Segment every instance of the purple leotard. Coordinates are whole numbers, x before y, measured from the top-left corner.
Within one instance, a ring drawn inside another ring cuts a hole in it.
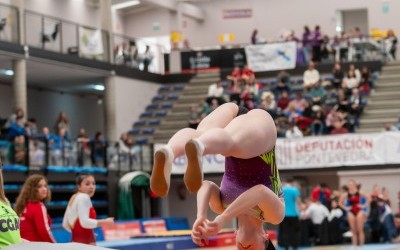
[[[279,197],[283,197],[283,194],[278,170],[276,166],[275,155],[275,151],[274,149],[269,152],[253,158],[247,159],[241,159],[233,157],[226,157],[225,162],[225,172],[223,176],[220,189],[221,193],[221,198],[224,205],[229,205],[241,194],[252,187],[260,184],[264,185],[270,189]]]

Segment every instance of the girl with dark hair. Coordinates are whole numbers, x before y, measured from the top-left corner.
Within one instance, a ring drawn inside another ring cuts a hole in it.
[[[45,176],[35,174],[28,177],[23,186],[17,198],[14,209],[20,218],[20,230],[22,238],[30,241],[47,242],[55,243],[56,242],[53,236],[50,228],[51,224],[51,220],[48,214],[44,202],[51,200],[51,193],[47,185],[47,181]]]
[[[90,174],[81,174],[76,177],[77,192],[71,197],[64,215],[63,226],[66,230],[72,233],[72,242],[76,242],[95,245],[96,241],[94,231],[93,229],[105,225],[110,225],[114,223],[114,218],[110,217],[105,219],[96,219],[96,212],[91,202],[91,198],[94,195],[96,187],[94,176]]]

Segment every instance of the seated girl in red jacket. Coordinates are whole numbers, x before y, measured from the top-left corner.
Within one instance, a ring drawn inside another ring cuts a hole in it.
[[[14,209],[20,218],[20,233],[22,238],[29,241],[48,242],[55,243],[55,240],[50,229],[51,221],[44,203],[50,200],[51,196],[50,190],[48,189],[47,182],[44,176],[35,174],[28,177],[23,186],[17,198]]]

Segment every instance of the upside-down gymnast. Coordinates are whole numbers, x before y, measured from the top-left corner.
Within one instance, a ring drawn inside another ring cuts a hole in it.
[[[273,119],[266,111],[259,109],[248,110],[233,103],[226,103],[219,107],[201,121],[197,129],[184,128],[173,135],[168,144],[157,150],[154,155],[154,165],[150,182],[152,191],[161,196],[167,195],[170,184],[172,161],[177,157],[186,154],[188,165],[183,179],[188,190],[197,193],[197,218],[192,229],[192,240],[200,246],[207,244],[209,237],[218,233],[225,223],[237,217],[239,226],[236,235],[236,244],[239,249],[264,249],[264,245],[268,238],[263,228],[263,222],[278,224],[283,220],[285,209],[281,185],[275,159],[275,145],[277,134]],[[226,157],[225,166],[225,171],[220,187],[209,181],[203,181],[202,158],[206,154],[221,154]],[[207,219],[208,203],[213,211],[220,215],[211,221]]]

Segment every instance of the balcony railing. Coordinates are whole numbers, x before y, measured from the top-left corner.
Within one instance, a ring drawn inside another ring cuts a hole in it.
[[[151,171],[152,145],[144,144],[140,144],[129,146],[121,145],[120,142],[111,143],[106,141],[78,140],[73,142],[54,138],[47,139],[43,137],[31,138],[24,136],[15,137],[12,142],[4,140],[0,142],[0,155],[2,162],[6,165],[17,165],[26,166],[30,169],[43,169],[50,166],[81,167],[92,167],[90,166],[103,167],[111,170],[124,171]]]
[[[109,34],[107,31],[92,27],[84,26],[76,23],[45,15],[30,11],[25,11],[25,35],[27,45],[34,47],[65,54],[76,55],[83,58],[93,59],[106,62],[110,62],[109,47]]]

